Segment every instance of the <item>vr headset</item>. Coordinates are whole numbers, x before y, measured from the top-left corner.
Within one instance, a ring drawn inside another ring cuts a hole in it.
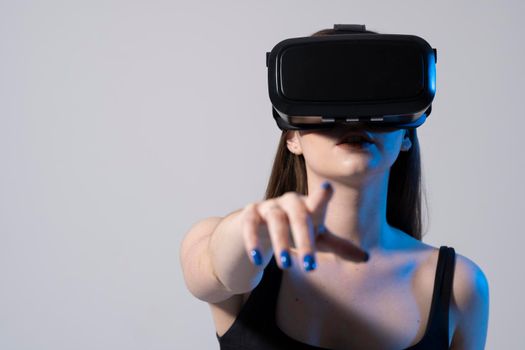
[[[382,34],[366,31],[365,25],[346,24],[336,24],[333,28],[337,35],[292,38],[284,40],[275,45],[271,52],[266,52],[266,64],[268,71],[268,84],[273,116],[280,130],[300,130],[332,128],[341,124],[350,124],[360,127],[416,128],[423,124],[431,112],[431,103],[435,95],[437,50],[433,48],[423,39],[415,35]]]

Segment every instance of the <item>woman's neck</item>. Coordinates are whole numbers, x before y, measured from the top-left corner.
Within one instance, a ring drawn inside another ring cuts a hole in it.
[[[367,252],[378,250],[390,250],[395,243],[395,239],[399,237],[386,221],[386,211],[389,173],[387,172],[359,181],[347,182],[331,180],[330,182],[334,190],[331,198],[328,202],[324,223],[328,230],[341,238],[350,240],[354,244]],[[320,177],[308,176],[308,189],[319,188],[326,179]]]

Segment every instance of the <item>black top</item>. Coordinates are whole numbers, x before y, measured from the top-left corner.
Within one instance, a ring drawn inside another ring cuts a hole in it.
[[[221,338],[216,334],[221,350],[287,350],[291,349],[304,350],[332,350],[325,348],[314,346],[298,341],[290,337],[277,327],[275,320],[276,304],[281,281],[282,270],[276,264],[274,256],[265,268],[262,280],[252,292],[242,308],[233,324]],[[438,350],[449,349],[448,341],[449,337],[449,304],[451,293],[455,262],[455,250],[451,247],[441,246],[436,270],[432,300],[426,331],[422,339],[416,344],[403,350]]]

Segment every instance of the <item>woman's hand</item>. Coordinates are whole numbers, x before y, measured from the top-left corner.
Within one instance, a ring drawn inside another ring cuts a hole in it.
[[[315,250],[331,251],[346,259],[357,261],[368,261],[368,254],[350,242],[331,233],[324,225],[324,221],[327,204],[333,193],[333,189],[329,183],[325,182],[320,189],[307,196],[292,191],[286,193],[281,196],[263,201],[249,204],[243,210],[241,214],[243,236],[246,250],[252,261],[255,265],[262,265],[261,247],[271,243],[276,260],[280,268],[288,268],[292,261],[289,254],[291,246],[289,228],[291,228],[291,234],[295,248],[303,259],[304,268],[307,272],[316,268]]]

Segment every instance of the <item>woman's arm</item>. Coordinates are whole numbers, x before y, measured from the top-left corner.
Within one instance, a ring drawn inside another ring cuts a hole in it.
[[[484,350],[487,335],[489,311],[489,287],[487,279],[482,270],[471,260],[461,255],[456,253],[456,264],[453,285],[453,300],[458,310],[459,316],[458,323],[452,341],[450,350]]]
[[[234,295],[245,293],[253,289],[259,282],[262,277],[264,265],[256,266],[252,264],[246,252],[242,232],[241,214],[242,208],[223,217],[211,217],[202,220],[193,225],[182,241],[180,248],[180,261],[188,290],[198,299],[211,303],[215,303],[225,300]],[[269,240],[260,238],[260,242],[264,252],[272,249]]]
[[[261,280],[266,266],[271,260],[273,254],[280,268],[285,268],[279,252],[284,252],[285,261],[292,258],[285,253],[292,248],[292,243],[303,258],[305,272],[316,268],[312,262],[317,243],[326,249],[332,250],[349,259],[363,260],[365,253],[352,243],[339,239],[325,228],[324,233],[314,228],[324,224],[324,218],[328,202],[332,196],[333,190],[329,183],[325,182],[317,191],[312,191],[308,196],[292,191],[287,192],[280,196],[259,202],[253,202],[241,209],[235,211],[223,218],[214,217],[203,220],[194,225],[183,239],[180,250],[180,259],[186,284],[193,295],[202,300],[211,303],[223,301],[234,295],[247,293],[255,288]],[[250,260],[251,251],[256,248],[256,255]]]

